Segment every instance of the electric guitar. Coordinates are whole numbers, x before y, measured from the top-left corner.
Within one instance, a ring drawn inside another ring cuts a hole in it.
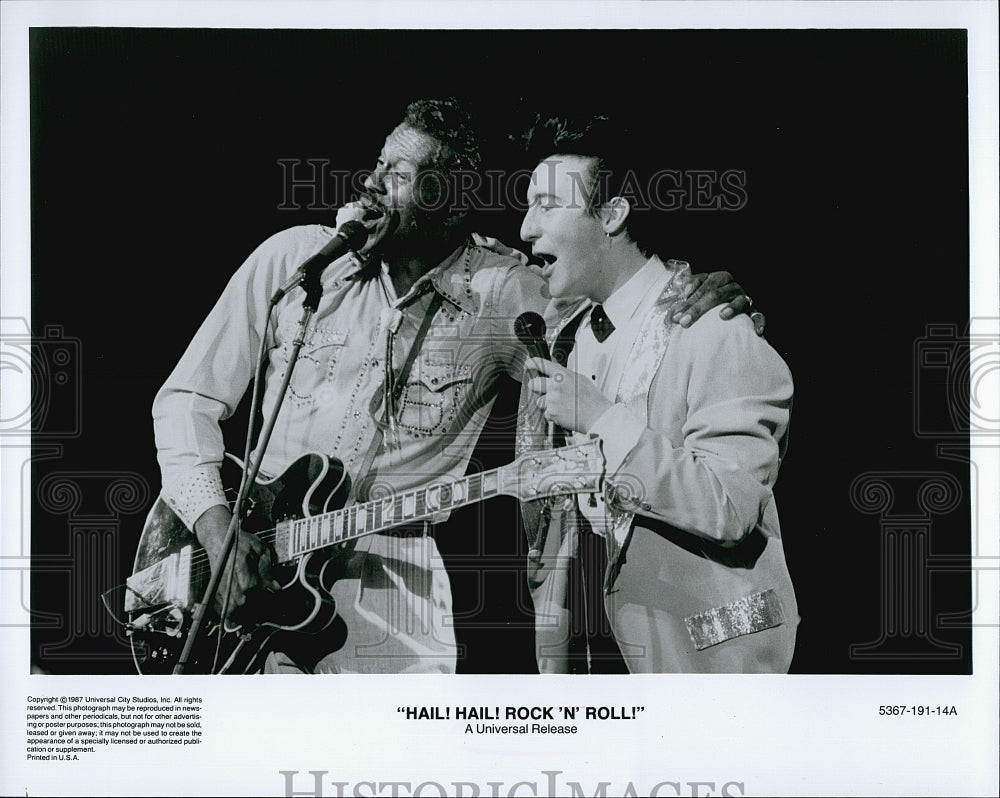
[[[318,646],[308,644],[307,635],[324,635],[332,641],[347,634],[329,590],[338,577],[338,554],[362,537],[501,495],[513,496],[523,501],[602,491],[604,461],[599,438],[580,444],[525,454],[506,466],[347,506],[351,480],[340,461],[317,453],[304,454],[274,479],[258,479],[251,487],[240,526],[272,547],[273,577],[282,587],[275,593],[260,591],[226,621],[211,609],[207,612],[185,670],[191,673],[248,673],[260,670],[268,652],[280,644],[282,650],[305,657]],[[133,571],[125,586],[126,631],[138,671],[145,674],[170,673],[183,649],[196,603],[200,602],[211,575],[207,552],[162,498],[158,498],[147,517],[139,543]],[[224,484],[238,485],[242,466],[228,454],[222,474]],[[237,492],[226,488],[233,501]],[[224,576],[219,593],[226,589]]]

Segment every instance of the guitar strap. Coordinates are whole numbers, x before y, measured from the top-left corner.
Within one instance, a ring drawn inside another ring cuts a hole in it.
[[[345,506],[350,506],[358,501],[359,497],[363,498],[368,486],[373,482],[376,474],[372,469],[375,458],[381,449],[384,441],[385,431],[390,422],[390,404],[394,406],[397,402],[432,322],[443,301],[443,296],[434,290],[432,298],[403,365],[387,393],[381,420],[377,421],[371,443],[357,471],[358,479],[353,482],[349,496]],[[387,330],[387,334],[391,343],[391,331]],[[431,289],[431,283],[427,282],[427,290]]]

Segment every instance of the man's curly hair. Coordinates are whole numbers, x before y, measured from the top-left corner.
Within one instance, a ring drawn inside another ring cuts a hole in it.
[[[474,128],[471,115],[455,98],[417,100],[408,105],[401,123],[432,138],[438,144],[429,163],[424,165],[425,178],[421,182],[421,190],[431,207],[440,207],[439,211],[431,211],[426,214],[452,232],[459,231],[468,226],[470,213],[463,202],[457,211],[452,205],[459,200],[456,176],[462,172],[479,172],[482,160],[479,138]]]
[[[407,106],[402,123],[435,139],[440,144],[429,166],[446,174],[456,170],[467,170],[478,171],[481,166],[481,156],[479,140],[474,128],[470,113],[453,97],[441,100],[425,99],[414,101]]]

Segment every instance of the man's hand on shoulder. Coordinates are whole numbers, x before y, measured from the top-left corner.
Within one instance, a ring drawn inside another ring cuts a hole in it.
[[[718,271],[707,274],[689,274],[683,288],[683,299],[678,302],[670,319],[684,327],[690,327],[694,322],[708,311],[720,305],[725,305],[720,312],[721,319],[731,319],[743,313],[749,314],[758,335],[763,335],[765,324],[764,314],[753,310],[753,301],[728,271]]]

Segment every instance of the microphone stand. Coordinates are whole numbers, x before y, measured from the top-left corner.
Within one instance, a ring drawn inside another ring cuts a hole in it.
[[[264,363],[264,349],[266,336],[262,334],[255,379],[254,398],[251,409],[244,461],[249,467],[244,466],[243,475],[227,532],[219,566],[212,574],[201,601],[193,607],[192,622],[183,648],[173,671],[174,675],[183,673],[200,630],[207,608],[213,604],[222,576],[232,553],[233,565],[232,578],[235,572],[235,554],[234,547],[248,493],[259,472],[263,456],[271,436],[311,319],[317,310],[322,293],[320,279],[322,267],[306,270],[299,284],[304,288],[306,295],[303,301],[303,314],[299,322],[298,331],[293,341],[285,374],[280,386],[276,404],[258,442],[257,455],[251,464],[250,454],[253,422],[260,400],[259,389]],[[269,304],[268,318],[265,322],[265,330],[276,303],[284,293],[273,296]]]

